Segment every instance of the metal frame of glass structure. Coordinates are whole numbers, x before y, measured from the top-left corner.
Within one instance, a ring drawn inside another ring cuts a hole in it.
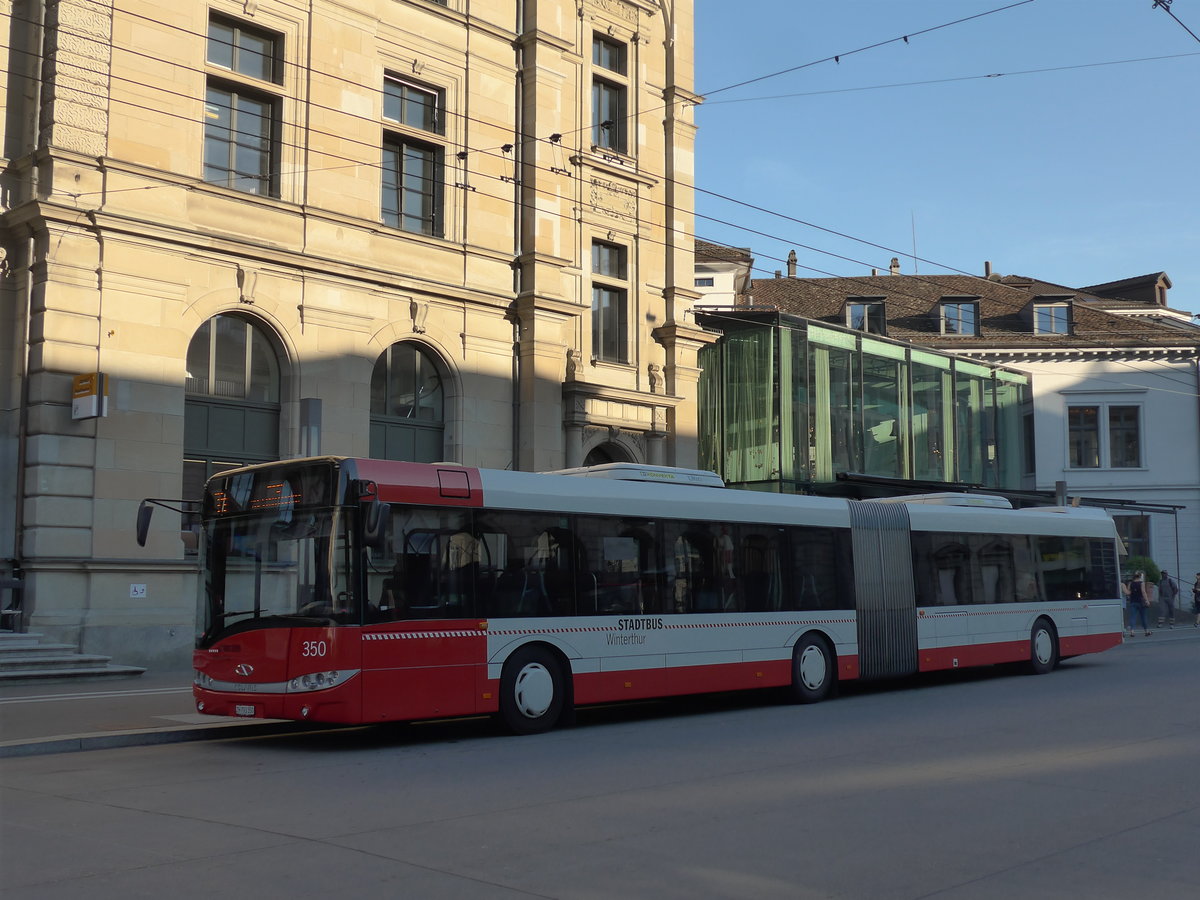
[[[700,409],[700,466],[718,472],[732,486],[776,492],[822,492],[844,473],[902,479],[976,485],[1015,491],[1022,487],[1025,409],[1030,404],[1029,377],[1023,373],[970,361],[848,329],[774,312],[737,311],[697,313],[701,325],[723,331],[723,339],[701,350]]]

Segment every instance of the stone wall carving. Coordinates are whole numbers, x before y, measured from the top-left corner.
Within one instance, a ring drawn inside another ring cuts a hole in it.
[[[635,24],[638,20],[638,8],[619,0],[588,0],[589,5],[608,14],[613,17]]]
[[[592,178],[590,185],[590,202],[594,210],[600,214],[625,222],[636,223],[637,207],[637,193],[636,189],[598,178]]]

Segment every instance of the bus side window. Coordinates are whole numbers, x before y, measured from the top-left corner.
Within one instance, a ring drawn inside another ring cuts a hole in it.
[[[1016,577],[1012,541],[1008,535],[996,535],[994,536],[973,536],[973,541],[984,543],[977,553],[980,578],[980,591],[976,598],[977,602],[988,604],[995,603],[1012,602],[1016,599],[1015,586]]]
[[[934,572],[934,588],[937,605],[946,606],[953,606],[972,603],[971,553],[968,545],[962,541],[959,535],[935,535],[935,546],[930,556]]]
[[[738,580],[744,610],[752,611],[775,611],[780,609],[782,596],[780,543],[778,529],[771,532],[757,530],[750,526],[741,526],[740,574]]]
[[[853,575],[849,553],[850,539],[848,530],[800,526],[786,529],[789,565],[786,569],[790,586],[784,602],[785,608],[795,610],[854,609]]]
[[[582,516],[576,520],[576,528],[581,544],[579,561],[581,566],[578,581],[578,608],[581,615],[595,614],[610,615],[637,613],[642,612],[641,579],[643,550],[638,532],[627,528],[622,520],[616,517]]]

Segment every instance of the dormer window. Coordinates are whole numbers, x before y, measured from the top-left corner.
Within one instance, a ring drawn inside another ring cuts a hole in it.
[[[1041,335],[1067,335],[1071,333],[1072,320],[1070,303],[1065,301],[1043,302],[1034,304],[1034,333]]]
[[[941,334],[946,335],[969,336],[978,336],[978,300],[973,298],[952,298],[941,301]]]
[[[857,330],[875,334],[886,334],[886,321],[884,303],[883,298],[852,298],[846,302],[845,310],[847,327]]]

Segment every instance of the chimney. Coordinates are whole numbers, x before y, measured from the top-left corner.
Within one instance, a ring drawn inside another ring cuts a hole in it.
[[[895,257],[891,259],[889,270],[889,275],[900,275],[900,264],[899,259]]]
[[[789,278],[795,278],[797,271],[797,256],[795,251],[793,248],[789,253],[787,260],[787,270]]]
[[[984,265],[984,278],[990,278],[992,274],[992,265],[990,261],[985,260]]]
[[[774,273],[774,277],[779,280],[782,276],[782,270],[775,270]]]

